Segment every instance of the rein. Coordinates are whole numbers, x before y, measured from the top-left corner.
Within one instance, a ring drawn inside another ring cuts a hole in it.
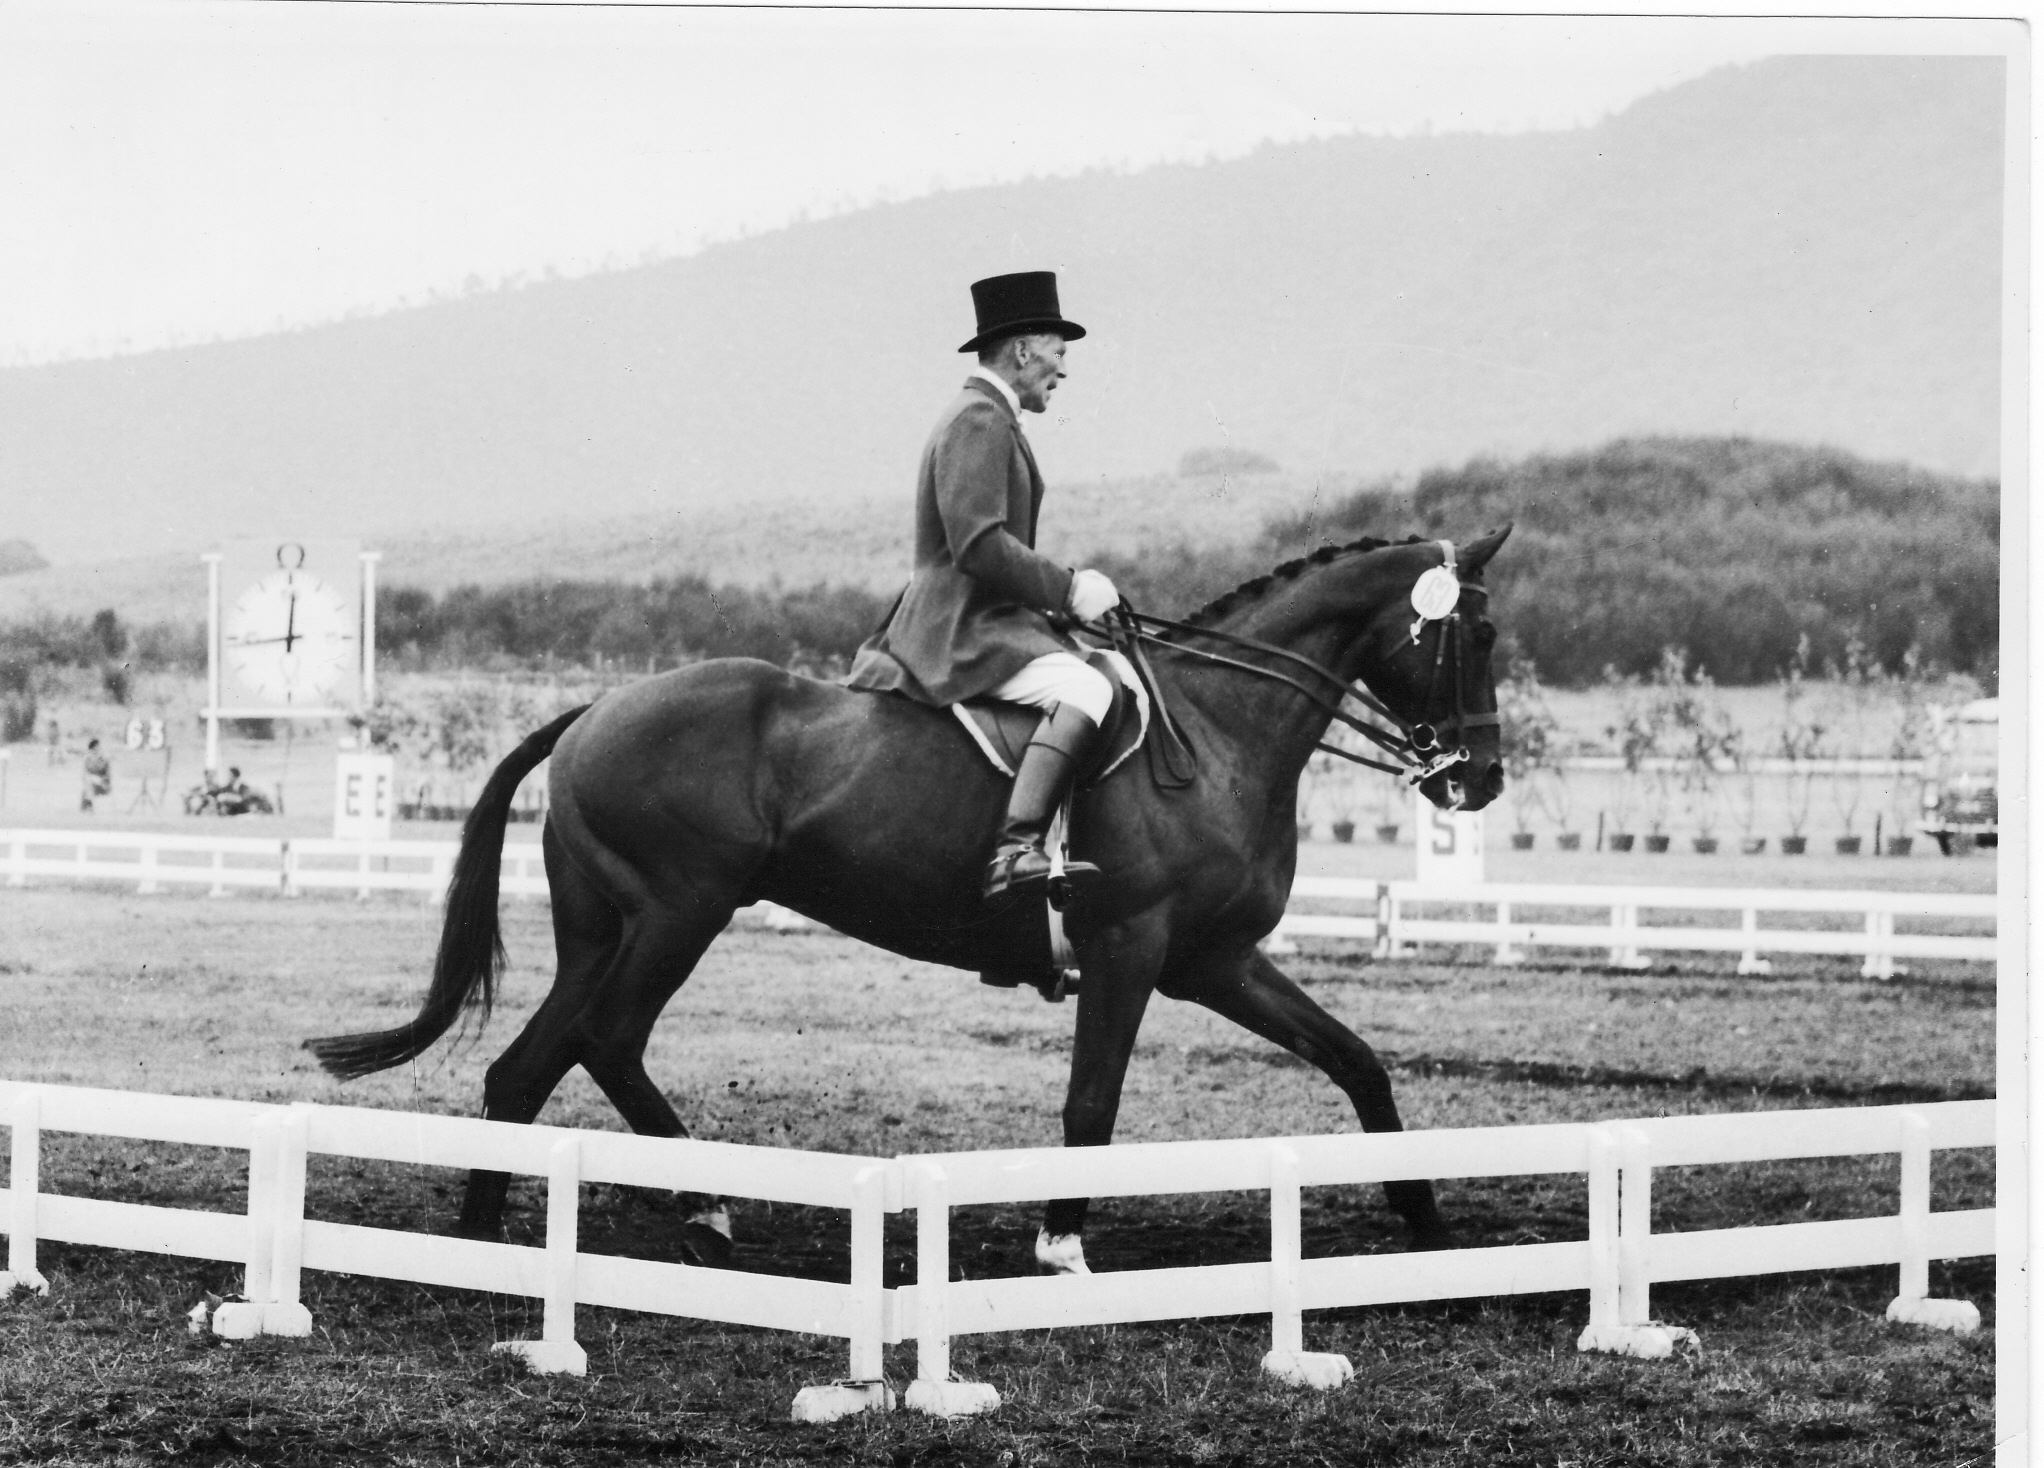
[[[1227,631],[1139,613],[1124,600],[1109,615],[1108,638],[1133,664],[1150,695],[1164,739],[1163,770],[1151,761],[1158,785],[1178,789],[1192,782],[1198,756],[1170,713],[1142,647],[1147,643],[1166,651],[1284,683],[1336,720],[1364,735],[1400,763],[1385,763],[1318,740],[1315,748],[1387,774],[1401,775],[1414,787],[1451,765],[1467,760],[1466,730],[1499,724],[1499,714],[1469,714],[1464,707],[1463,671],[1465,634],[1460,612],[1415,622],[1411,638],[1417,644],[1428,621],[1439,621],[1440,628],[1426,699],[1430,705],[1445,667],[1454,694],[1453,749],[1443,744],[1440,730],[1431,723],[1406,721],[1378,699],[1312,659],[1291,650]],[[1339,690],[1333,699],[1288,672],[1197,648],[1156,635],[1165,631],[1201,637],[1300,666]],[[1399,735],[1348,713],[1340,704],[1351,698],[1403,731]],[[1487,596],[1486,587],[1459,581],[1460,589]],[[1452,550],[1445,560],[1452,573]]]

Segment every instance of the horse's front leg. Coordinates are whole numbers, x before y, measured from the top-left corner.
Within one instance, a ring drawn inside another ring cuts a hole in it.
[[[1192,1000],[1230,1019],[1319,1067],[1349,1096],[1365,1132],[1401,1131],[1402,1127],[1386,1069],[1366,1043],[1312,1000],[1259,950],[1251,948],[1246,956],[1202,966],[1184,974],[1174,971],[1160,987],[1168,997]],[[1452,1236],[1439,1211],[1431,1181],[1405,1180],[1384,1183],[1386,1201],[1407,1224],[1413,1249],[1452,1248]]]
[[[1128,924],[1095,935],[1079,945],[1082,977],[1068,1091],[1063,1113],[1065,1146],[1105,1146],[1111,1141],[1128,1062],[1160,966],[1166,937],[1161,923]],[[1072,1198],[1049,1201],[1036,1245],[1036,1260],[1043,1270],[1059,1273],[1088,1273],[1081,1244],[1088,1199]]]

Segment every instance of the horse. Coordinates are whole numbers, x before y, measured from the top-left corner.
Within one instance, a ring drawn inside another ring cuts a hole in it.
[[[327,1071],[344,1080],[415,1059],[473,1006],[486,1018],[504,959],[497,912],[500,849],[517,785],[550,755],[550,808],[542,839],[559,963],[551,991],[485,1075],[484,1116],[529,1124],[569,1069],[579,1062],[636,1133],[685,1137],[687,1130],[642,1063],[655,1020],[738,908],[765,900],[908,958],[984,972],[1048,971],[1052,956],[1043,894],[984,903],[979,880],[1007,797],[1003,781],[952,716],[893,694],[859,693],[748,658],[700,662],[622,687],[534,731],[494,769],[464,825],[429,990],[415,1019],[395,1029],[306,1041]],[[1387,1072],[1366,1043],[1318,1006],[1258,948],[1284,913],[1295,868],[1297,782],[1308,759],[1353,695],[1399,724],[1416,787],[1439,808],[1479,810],[1504,788],[1482,573],[1511,526],[1455,549],[1451,542],[1359,540],[1283,564],[1134,646],[1153,688],[1152,748],[1173,735],[1197,763],[1174,780],[1154,761],[1130,759],[1072,799],[1071,848],[1106,874],[1061,916],[1081,975],[1062,1134],[1067,1147],[1109,1144],[1134,1040],[1152,994],[1203,1005],[1307,1060],[1347,1094],[1366,1133],[1402,1129]],[[1084,1273],[1085,1198],[1049,1201],[1036,1244],[1040,1267]],[[1452,1246],[1429,1181],[1383,1185],[1414,1249]],[[500,1238],[509,1176],[476,1170],[467,1181],[458,1232]]]

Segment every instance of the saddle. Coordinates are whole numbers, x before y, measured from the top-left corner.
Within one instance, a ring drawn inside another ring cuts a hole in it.
[[[1150,715],[1148,695],[1130,663],[1118,652],[1106,649],[1087,649],[1084,660],[1108,679],[1115,692],[1101,731],[1085,766],[1076,773],[1075,788],[1088,788],[1108,776],[1140,748],[1147,733]],[[996,770],[1009,779],[1014,777],[1023,752],[1044,716],[1042,710],[991,700],[974,700],[949,707]]]

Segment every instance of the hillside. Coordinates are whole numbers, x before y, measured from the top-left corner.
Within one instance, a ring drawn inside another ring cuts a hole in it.
[[[1545,134],[1345,139],[1267,149],[1237,161],[959,191],[779,231],[666,263],[239,342],[0,372],[0,538],[26,538],[60,564],[158,553],[179,561],[236,534],[347,535],[415,543],[511,576],[552,568],[557,547],[624,569],[651,565],[668,527],[689,525],[691,539],[790,506],[793,537],[846,507],[902,503],[927,425],[960,374],[966,281],[998,270],[1054,263],[1070,314],[1090,325],[1053,419],[1031,427],[1052,482],[1101,487],[1155,476],[1201,445],[1265,452],[1311,488],[1319,474],[1397,474],[1480,455],[1559,451],[1625,434],[1738,434],[1821,442],[1973,476],[1998,473],[2001,62],[1989,58],[1784,58],[1719,72],[1653,97],[1592,128]]]
[[[2000,495],[1997,484],[1863,460],[1833,449],[1734,439],[1642,439],[1613,442],[1596,450],[1507,462],[1487,459],[1423,475],[1409,495],[1362,492],[1272,530],[1274,543],[1296,548],[1366,533],[1457,537],[1513,520],[1516,532],[1489,574],[1497,622],[1551,679],[1576,685],[1595,679],[1608,662],[1624,672],[1646,674],[1667,644],[1686,646],[1722,683],[1756,683],[1780,675],[1807,634],[1813,672],[1846,658],[1846,638],[1857,636],[1874,662],[1898,671],[1911,650],[1927,666],[1992,678],[1998,661]]]

